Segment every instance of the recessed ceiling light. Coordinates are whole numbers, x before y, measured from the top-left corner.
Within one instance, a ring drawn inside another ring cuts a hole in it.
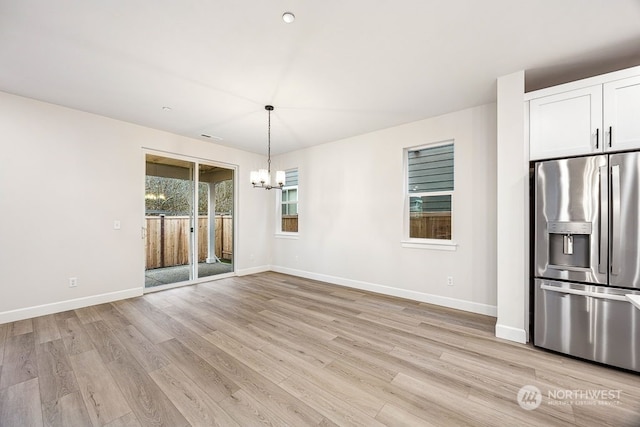
[[[283,21],[288,24],[293,23],[295,20],[295,16],[293,13],[289,12],[285,12],[282,16]]]
[[[171,107],[165,106],[163,106],[162,109],[164,111],[170,111],[172,110]]]

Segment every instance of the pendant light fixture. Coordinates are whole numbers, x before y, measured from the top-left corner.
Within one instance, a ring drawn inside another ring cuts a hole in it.
[[[268,113],[268,169],[261,169],[257,171],[251,171],[250,176],[250,181],[254,188],[263,188],[269,190],[273,188],[282,189],[285,183],[285,171],[277,171],[275,175],[275,185],[271,185],[271,160],[270,156],[271,138],[271,113],[274,109],[274,107],[266,104],[265,109]]]

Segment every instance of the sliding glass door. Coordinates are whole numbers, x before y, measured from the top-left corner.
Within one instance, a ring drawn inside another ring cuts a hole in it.
[[[196,161],[166,157],[162,155],[146,154],[145,205],[145,288],[161,289],[179,284],[189,284],[216,275],[233,273],[234,212],[234,169]]]
[[[233,170],[216,166],[204,164],[198,164],[198,255],[197,274],[198,278],[233,272],[233,244],[234,228],[233,203],[234,199]]]

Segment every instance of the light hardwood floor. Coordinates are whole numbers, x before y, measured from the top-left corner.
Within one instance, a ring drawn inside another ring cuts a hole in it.
[[[0,325],[0,426],[70,426],[209,425],[232,426],[274,425],[441,426],[565,426],[640,426],[640,376],[577,360],[495,338],[493,318],[274,273],[263,273],[149,294],[143,297]],[[543,399],[538,409],[524,410],[516,402],[519,389],[527,384],[539,388]],[[600,390],[607,390],[606,396],[592,397]]]

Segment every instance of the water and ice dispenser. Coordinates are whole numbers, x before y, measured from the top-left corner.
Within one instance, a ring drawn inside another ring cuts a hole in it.
[[[567,269],[574,269],[589,268],[591,256],[590,250],[591,246],[592,224],[589,222],[550,222],[547,223],[547,230],[549,238],[549,264],[558,268]]]

